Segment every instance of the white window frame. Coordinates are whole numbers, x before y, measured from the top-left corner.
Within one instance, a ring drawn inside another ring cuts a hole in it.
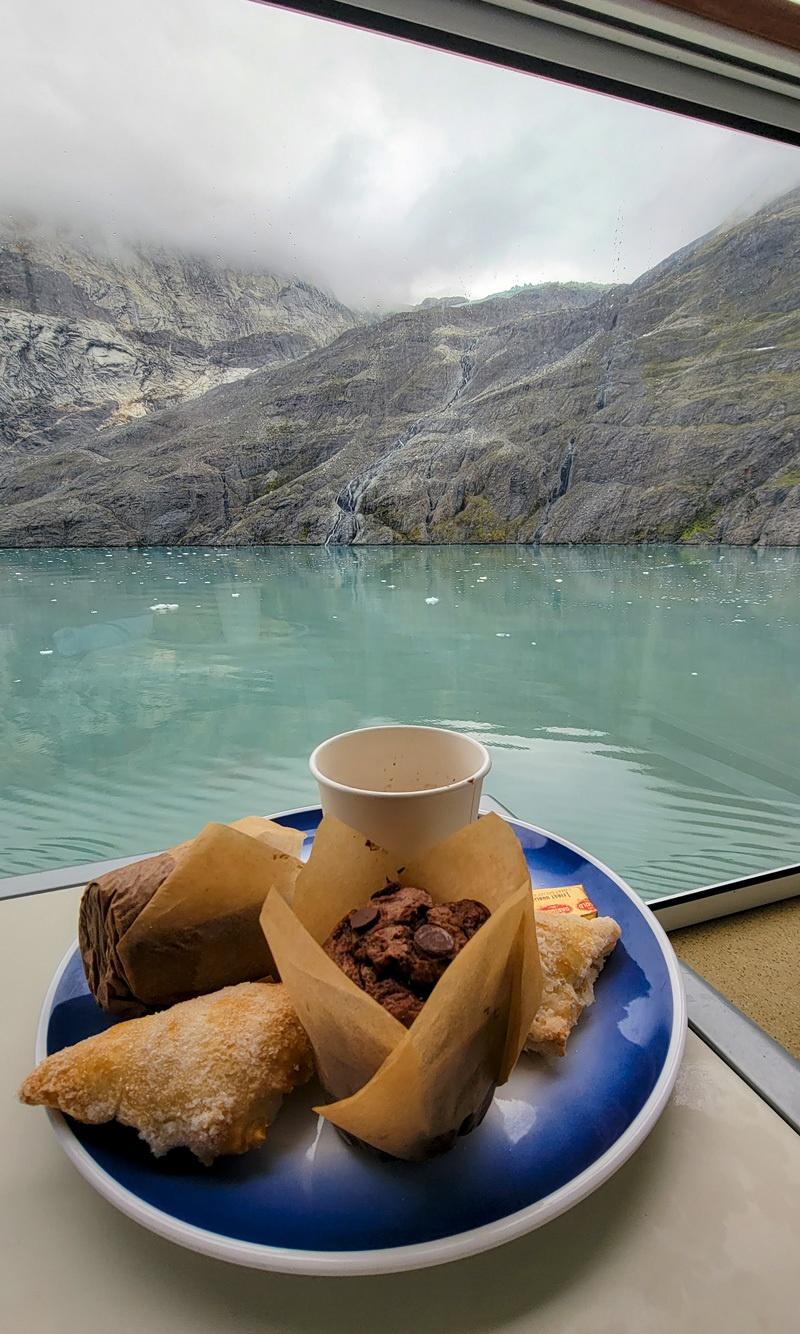
[[[266,4],[337,21],[527,71],[531,73],[800,146],[800,56],[789,50],[647,2],[592,5],[575,0],[346,0],[254,0]]]

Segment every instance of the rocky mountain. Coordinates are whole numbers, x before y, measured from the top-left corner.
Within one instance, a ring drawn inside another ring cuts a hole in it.
[[[462,296],[452,296],[448,297],[427,297],[417,304],[419,309],[426,309],[434,307],[451,307],[463,305],[469,303],[469,298]]]
[[[797,191],[748,219],[698,240],[630,285],[601,290],[555,283],[463,305],[415,308],[366,327],[356,327],[290,363],[269,368],[128,424],[15,456],[0,483],[0,542],[6,545],[90,545],[104,543],[437,542],[472,541],[623,542],[659,540],[800,544],[800,196]]]
[[[76,440],[85,444],[98,429],[131,420],[204,393],[219,384],[239,380],[256,369],[289,361],[325,344],[358,322],[351,311],[312,285],[266,273],[237,270],[134,245],[105,252],[69,235],[41,236],[7,224],[0,234],[0,445],[29,449]]]

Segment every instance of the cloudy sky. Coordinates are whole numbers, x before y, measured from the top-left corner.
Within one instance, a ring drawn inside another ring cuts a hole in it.
[[[4,35],[0,50],[0,213],[39,217],[126,238],[161,242],[318,281],[355,306],[379,308],[445,294],[478,296],[519,283],[546,280],[629,280],[701,233],[800,182],[800,151],[415,46],[237,0],[3,0]]]

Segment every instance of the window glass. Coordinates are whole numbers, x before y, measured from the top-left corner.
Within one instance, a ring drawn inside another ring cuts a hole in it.
[[[0,740],[0,875],[159,849],[205,823],[314,801],[306,755],[325,734],[382,721],[422,721],[473,731],[489,744],[495,765],[487,788],[517,814],[584,845],[650,897],[800,860],[797,663],[800,659],[800,323],[798,301],[799,149],[334,24],[252,4],[11,0],[0,59]]]

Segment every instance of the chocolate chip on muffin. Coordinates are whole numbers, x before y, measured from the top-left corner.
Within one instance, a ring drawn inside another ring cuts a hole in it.
[[[373,894],[368,904],[353,910],[336,926],[324,945],[324,949],[348,977],[375,999],[408,1028],[420,1012],[425,1000],[450,963],[490,915],[483,904],[469,898],[437,906],[425,890],[391,884]]]

